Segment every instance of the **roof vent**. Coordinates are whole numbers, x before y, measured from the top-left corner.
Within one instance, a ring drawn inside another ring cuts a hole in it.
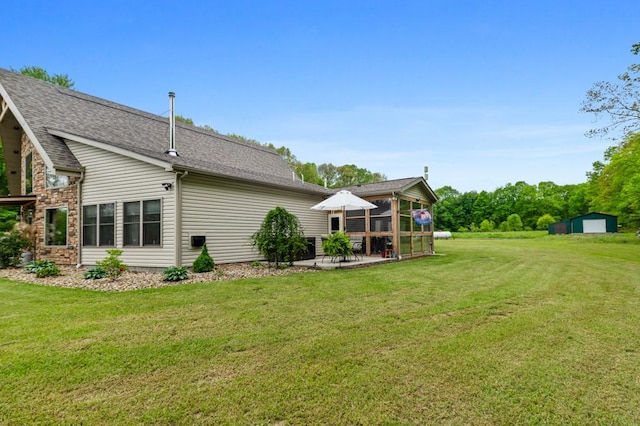
[[[176,149],[175,138],[175,115],[174,106],[175,92],[169,92],[170,110],[169,122],[170,130],[169,134],[170,136],[169,145],[169,149],[164,153],[177,158],[178,154]]]

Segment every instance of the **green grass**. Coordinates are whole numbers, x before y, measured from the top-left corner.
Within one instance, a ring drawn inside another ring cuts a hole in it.
[[[640,245],[590,239],[556,238],[436,241],[436,256],[354,270],[338,270],[271,278],[182,286],[123,293],[102,293],[0,281],[0,424],[420,424],[640,424]]]
[[[497,231],[492,231],[488,232],[452,232],[453,239],[521,239],[544,238],[558,238],[573,239],[597,241],[602,242],[640,244],[640,238],[636,237],[635,232],[624,232],[613,234],[579,234],[557,235],[551,235],[546,231],[511,231],[507,232]]]
[[[543,238],[549,236],[548,231],[513,231],[505,232],[495,230],[497,231],[481,232],[453,232],[452,234],[454,238],[461,239],[518,239]]]

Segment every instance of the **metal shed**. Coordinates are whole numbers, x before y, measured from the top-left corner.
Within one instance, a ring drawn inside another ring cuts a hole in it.
[[[585,234],[602,233],[612,233],[617,232],[618,228],[617,221],[617,216],[600,213],[592,212],[586,214],[554,223],[549,225],[549,234],[562,234],[581,233]]]

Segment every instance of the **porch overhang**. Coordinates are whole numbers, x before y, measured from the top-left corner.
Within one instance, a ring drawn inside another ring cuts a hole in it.
[[[32,204],[36,202],[37,198],[35,195],[25,195],[21,196],[0,196],[0,206],[22,206]]]

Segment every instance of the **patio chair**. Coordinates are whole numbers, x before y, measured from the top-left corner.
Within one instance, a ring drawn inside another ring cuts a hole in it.
[[[360,256],[360,259],[363,255],[363,241],[362,237],[350,237],[350,240],[352,248],[352,253],[357,261]]]

